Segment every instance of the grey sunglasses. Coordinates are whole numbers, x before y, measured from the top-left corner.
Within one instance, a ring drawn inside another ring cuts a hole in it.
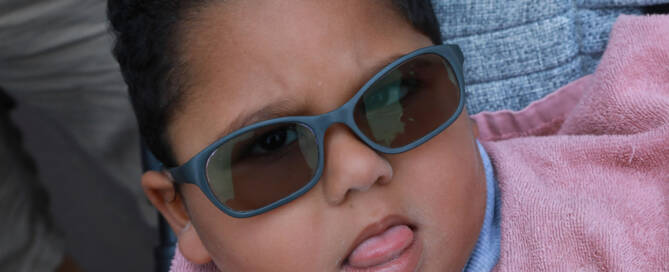
[[[427,141],[445,129],[455,121],[464,108],[463,55],[458,45],[437,45],[416,50],[392,62],[367,81],[352,98],[339,108],[321,115],[284,117],[263,121],[237,130],[214,142],[181,166],[166,169],[175,183],[188,183],[197,185],[213,204],[226,214],[238,218],[250,217],[264,213],[296,199],[312,188],[320,179],[324,166],[324,139],[326,131],[333,123],[344,123],[364,143],[377,152],[392,154],[408,151]]]

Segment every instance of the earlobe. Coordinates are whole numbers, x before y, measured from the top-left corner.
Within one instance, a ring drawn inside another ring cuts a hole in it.
[[[182,231],[177,235],[179,251],[181,252],[183,256],[191,262],[197,264],[205,264],[212,261],[211,257],[201,241],[196,231],[189,222]]]
[[[211,258],[202,243],[197,233],[190,223],[190,219],[186,211],[182,197],[176,192],[173,182],[163,173],[152,171],[147,171],[142,177],[142,187],[147,197],[163,216],[177,235],[179,249],[183,256],[193,263],[202,264],[210,262]]]

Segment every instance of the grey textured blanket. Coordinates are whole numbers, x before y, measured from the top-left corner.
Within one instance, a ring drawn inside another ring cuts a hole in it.
[[[465,75],[468,109],[471,114],[479,112],[506,109],[518,110],[564,85],[594,71],[605,48],[612,24],[620,14],[641,14],[643,6],[669,2],[664,0],[458,0],[432,0],[440,24],[444,42],[459,44],[465,55]]]

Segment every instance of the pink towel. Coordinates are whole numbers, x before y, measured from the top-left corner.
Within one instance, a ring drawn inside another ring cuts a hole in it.
[[[170,272],[215,272],[219,271],[213,262],[208,263],[203,265],[194,264],[190,262],[182,255],[177,246],[175,250],[175,254],[174,258],[171,263]]]
[[[502,271],[669,271],[669,147],[669,16],[621,16],[613,27],[608,47],[596,72],[570,84],[520,112],[483,113],[473,116],[479,126],[482,142],[493,161],[501,193],[502,235],[500,260],[495,270]],[[177,251],[170,271],[216,272],[215,264],[192,265]]]
[[[614,25],[607,49],[596,72],[570,84],[519,112],[482,113],[473,117],[479,125],[482,143],[488,152],[494,165],[501,193],[501,252],[496,271],[669,271],[669,115],[669,16],[621,16]]]

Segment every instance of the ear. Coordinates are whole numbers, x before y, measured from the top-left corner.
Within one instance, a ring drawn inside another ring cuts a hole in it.
[[[156,209],[161,213],[177,236],[179,249],[183,256],[190,261],[197,264],[204,264],[210,262],[211,258],[201,241],[195,229],[193,228],[182,197],[175,189],[174,184],[166,174],[155,171],[147,171],[142,177],[142,187],[147,197]]]

